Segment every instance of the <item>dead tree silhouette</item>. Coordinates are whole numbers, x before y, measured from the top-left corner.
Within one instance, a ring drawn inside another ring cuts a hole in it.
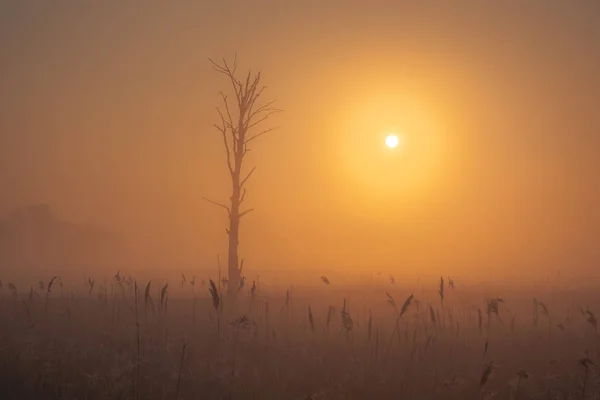
[[[245,157],[250,150],[249,144],[263,135],[278,128],[274,127],[261,130],[256,128],[272,115],[283,110],[272,107],[275,101],[268,101],[261,105],[259,103],[266,88],[261,82],[261,71],[253,74],[250,70],[242,81],[236,76],[237,62],[237,56],[231,66],[224,58],[221,64],[209,59],[215,71],[227,77],[229,85],[235,96],[231,102],[225,92],[220,93],[224,109],[216,107],[221,121],[213,126],[222,134],[226,157],[226,161],[232,183],[232,192],[229,205],[221,203],[205,198],[203,199],[227,210],[229,219],[229,228],[225,229],[229,238],[228,247],[228,274],[229,278],[228,291],[229,297],[235,298],[241,277],[242,262],[240,266],[238,254],[240,220],[254,208],[248,208],[243,211],[239,210],[246,199],[246,184],[256,169],[255,165],[246,174],[242,170]]]

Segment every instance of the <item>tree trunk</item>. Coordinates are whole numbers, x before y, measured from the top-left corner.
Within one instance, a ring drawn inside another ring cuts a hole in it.
[[[234,211],[232,208],[232,214],[230,218],[229,238],[228,261],[228,293],[230,297],[235,297],[241,278],[241,274],[238,265],[238,255],[239,233],[239,217],[237,211],[234,215]]]
[[[229,230],[228,264],[228,294],[230,298],[235,298],[240,283],[241,275],[239,267],[238,253],[239,237],[239,229],[240,215],[239,211],[240,201],[240,169],[237,167],[232,175],[233,190],[232,191]],[[241,161],[236,163],[236,167],[241,166]]]

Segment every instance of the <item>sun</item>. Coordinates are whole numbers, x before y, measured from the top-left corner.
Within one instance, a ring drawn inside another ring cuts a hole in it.
[[[398,136],[394,134],[389,134],[385,139],[385,144],[390,148],[396,148],[399,144],[399,140]]]

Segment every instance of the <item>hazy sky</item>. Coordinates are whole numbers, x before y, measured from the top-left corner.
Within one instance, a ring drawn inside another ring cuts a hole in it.
[[[267,92],[285,112],[267,122],[282,128],[257,142],[247,163],[258,167],[249,186],[248,203],[256,209],[242,223],[241,255],[252,268],[344,267],[377,270],[400,268],[461,274],[544,274],[559,268],[588,273],[600,263],[600,74],[600,3],[596,1],[504,1],[500,2],[368,1],[0,1],[0,210],[45,201],[65,220],[106,226],[126,236],[136,265],[213,265],[217,253],[226,254],[225,214],[200,198],[226,201],[230,190],[221,139],[212,124],[218,121],[219,90],[227,88],[225,79],[212,71],[207,58],[232,57],[237,51],[240,71],[262,69]],[[383,136],[392,130],[404,136],[406,146],[392,153],[383,146]]]

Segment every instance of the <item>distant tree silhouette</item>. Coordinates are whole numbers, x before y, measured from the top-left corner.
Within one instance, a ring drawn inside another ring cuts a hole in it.
[[[22,269],[31,269],[61,268],[70,269],[87,267],[102,268],[113,263],[123,261],[127,254],[126,241],[116,232],[98,226],[73,222],[64,219],[57,215],[48,204],[41,203],[30,205],[15,209],[5,215],[0,215],[0,266],[17,270]]]
[[[246,74],[245,79],[241,79],[236,76],[237,65],[235,58],[231,66],[224,58],[221,64],[209,59],[215,71],[226,77],[234,96],[231,101],[225,92],[220,92],[223,103],[223,108],[217,108],[220,119],[220,123],[214,125],[222,135],[226,157],[226,161],[232,184],[232,191],[229,206],[206,198],[203,199],[227,210],[229,219],[229,228],[225,229],[229,238],[228,255],[228,272],[229,278],[228,291],[229,297],[235,297],[241,278],[242,261],[241,265],[238,256],[239,234],[240,219],[253,210],[252,208],[241,211],[240,209],[246,198],[246,184],[257,167],[253,167],[246,173],[242,172],[244,159],[250,149],[249,144],[266,133],[273,131],[275,127],[264,129],[255,129],[263,122],[272,115],[282,110],[273,107],[274,100],[259,104],[263,91],[267,88],[261,84],[261,71],[254,74],[250,71]]]

